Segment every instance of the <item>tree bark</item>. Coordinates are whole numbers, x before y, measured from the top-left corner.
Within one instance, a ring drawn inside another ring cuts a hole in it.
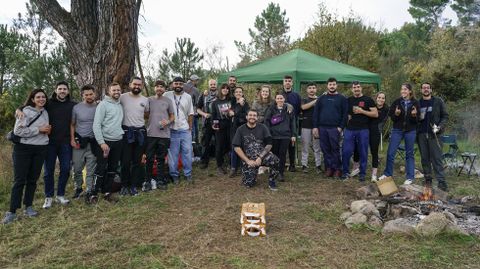
[[[97,89],[97,93],[104,93],[111,82],[121,83],[123,89],[127,89],[129,80],[133,76],[135,61],[139,11],[142,0],[71,0],[71,11],[67,12],[56,0],[33,0],[37,5],[40,12],[65,41],[67,51],[71,59],[76,83],[80,86],[87,84],[93,84]]]

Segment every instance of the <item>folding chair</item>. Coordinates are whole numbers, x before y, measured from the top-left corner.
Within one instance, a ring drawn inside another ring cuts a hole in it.
[[[448,135],[443,135],[441,136],[441,140],[444,145],[448,146],[448,151],[444,152],[442,156],[444,164],[444,168],[450,169],[454,169],[456,171],[458,170],[460,162],[458,161],[457,156],[457,155],[459,148],[457,144],[456,135],[450,134]]]

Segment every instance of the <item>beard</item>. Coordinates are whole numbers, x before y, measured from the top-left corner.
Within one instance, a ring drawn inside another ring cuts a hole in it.
[[[138,88],[133,88],[132,87],[131,92],[136,95],[140,94],[142,90]]]
[[[177,93],[179,93],[183,91],[183,87],[176,87],[172,89]]]

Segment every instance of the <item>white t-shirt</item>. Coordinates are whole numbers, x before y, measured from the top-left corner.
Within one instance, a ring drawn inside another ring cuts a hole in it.
[[[123,108],[124,114],[122,125],[130,127],[140,127],[145,126],[145,120],[144,116],[145,112],[149,112],[149,103],[148,98],[140,94],[137,96],[131,96],[134,95],[129,92],[120,95],[120,102]]]
[[[171,129],[176,130],[189,130],[188,117],[190,115],[194,115],[193,105],[191,96],[183,91],[181,95],[176,95],[173,90],[165,93],[162,95],[172,100],[173,104],[175,119],[174,123]]]

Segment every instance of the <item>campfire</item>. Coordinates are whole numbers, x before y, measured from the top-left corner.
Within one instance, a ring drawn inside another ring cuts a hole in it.
[[[429,184],[424,186],[414,185],[403,185],[399,187],[397,192],[386,196],[381,196],[379,191],[375,184],[371,184],[357,189],[357,196],[363,200],[353,201],[350,207],[350,211],[344,213],[341,217],[347,227],[351,227],[357,224],[367,224],[375,227],[382,228],[383,233],[397,232],[410,234],[415,233],[423,235],[434,235],[446,231],[453,231],[461,233],[480,236],[480,207],[478,197],[464,197],[457,199],[453,199],[449,198],[447,193]]]

